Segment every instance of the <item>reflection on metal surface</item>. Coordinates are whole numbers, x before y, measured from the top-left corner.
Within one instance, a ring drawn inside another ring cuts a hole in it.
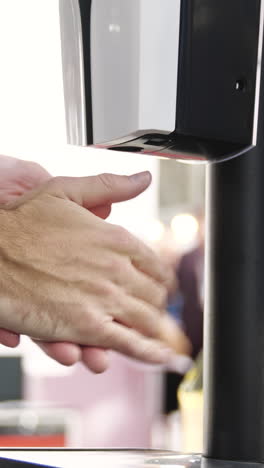
[[[145,463],[145,467],[148,468],[150,464],[153,468],[161,467],[180,468],[200,468],[201,466],[201,457],[197,455],[181,455],[177,454],[179,455],[165,455],[161,457],[162,458],[157,457],[151,460],[146,461]]]
[[[177,77],[180,0],[94,0],[92,4],[91,25],[91,70],[94,143],[101,143],[119,139],[126,136],[126,140],[131,139],[130,135],[152,129],[169,133],[175,129],[176,107]],[[171,58],[171,51],[176,51],[175,60]]]
[[[118,451],[110,450],[97,451],[73,450],[64,451],[54,450],[33,450],[23,451],[18,449],[12,451],[0,450],[0,466],[7,468],[13,468],[15,465],[13,460],[26,462],[20,465],[22,467],[29,467],[44,465],[54,468],[73,468],[73,466],[80,468],[85,468],[89,467],[98,468],[191,468],[264,468],[263,464],[207,460],[198,455],[186,455],[174,454],[171,452],[149,451],[140,450],[138,451],[128,451],[122,450]]]
[[[55,468],[71,468],[78,465],[78,468],[86,468],[90,466],[94,468],[163,468],[167,467],[174,468],[200,468],[201,457],[194,455],[190,456],[174,454],[170,452],[150,451],[77,451],[60,451],[56,450],[48,451],[11,451],[9,452],[0,450],[0,467],[1,465],[1,458],[5,457],[11,460],[16,460],[25,461],[33,463],[42,463]],[[8,462],[5,460],[5,468],[9,468]]]
[[[62,59],[64,82],[64,93],[66,106],[65,107],[67,132],[69,142],[73,144],[83,146],[87,144],[86,113],[86,106],[85,87],[84,82],[85,78],[84,73],[84,59],[83,38],[79,2],[78,0],[60,0],[61,44],[62,42]]]
[[[80,0],[60,0],[60,14],[62,43],[63,71],[68,143],[79,145],[100,144],[125,137],[126,141],[132,138],[134,134],[144,134],[152,129],[159,132],[171,133],[175,129],[180,11],[181,0],[90,0],[86,3]],[[90,89],[92,96],[92,105],[87,109],[87,95]],[[91,120],[93,129],[92,138],[86,130]],[[85,69],[84,64],[90,61],[90,70]],[[175,51],[175,58],[171,59],[171,50]],[[90,16],[85,10],[89,10]]]

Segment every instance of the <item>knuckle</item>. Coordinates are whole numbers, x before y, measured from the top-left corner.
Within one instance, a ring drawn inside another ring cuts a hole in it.
[[[57,177],[53,177],[50,182],[50,184],[56,185],[59,184],[65,180],[66,179],[62,176],[55,176]]]
[[[149,281],[143,284],[141,291],[142,291],[142,297],[146,302],[154,307],[155,315],[157,315],[157,313],[161,313],[161,311],[164,311],[167,305],[168,299],[168,294],[167,290],[164,285],[161,285],[156,282],[152,280]]]
[[[46,186],[51,189],[56,190],[61,184],[63,180],[63,177],[59,176],[57,176],[52,178],[47,182]]]
[[[89,315],[89,320],[83,321],[79,324],[78,333],[83,337],[87,343],[87,337],[89,337],[89,344],[94,345],[104,334],[105,329],[107,325],[112,319],[107,313],[102,313],[99,308],[95,311],[92,306],[86,309],[86,313],[84,316],[88,317]]]
[[[63,198],[63,193],[65,184],[67,181],[67,177],[61,176],[56,176],[47,181],[46,186],[47,189],[60,198]]]
[[[110,282],[106,282],[102,284],[100,290],[101,288],[101,294],[108,300],[114,301],[117,296],[117,294],[116,287]]]
[[[113,346],[116,340],[116,334],[113,327],[108,325],[110,324],[109,323],[105,323],[102,328],[102,338],[105,346]]]
[[[100,174],[98,177],[100,181],[107,191],[111,193],[113,190],[114,183],[113,180],[113,175],[108,173],[102,173],[104,174]]]
[[[112,316],[121,317],[122,315],[124,300],[122,290],[117,286],[109,281],[104,283],[100,288],[101,303],[103,307],[104,311],[105,311]]]
[[[123,285],[126,289],[126,290],[131,292],[134,288],[136,285],[136,280],[134,277],[134,271],[133,273],[134,268],[132,264],[130,259],[125,257],[121,259],[121,262],[119,272],[117,278],[120,282],[119,284]]]
[[[120,273],[122,272],[123,268],[123,262],[121,258],[112,258],[112,259],[108,261],[107,270],[108,268],[109,273],[113,274],[115,276]]]
[[[135,241],[133,237],[125,228],[118,226],[114,226],[113,233],[114,242],[122,248],[126,248]]]

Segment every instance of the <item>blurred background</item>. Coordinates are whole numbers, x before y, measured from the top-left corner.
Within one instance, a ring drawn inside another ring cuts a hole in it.
[[[153,183],[150,189],[136,200],[115,207],[109,221],[123,226],[151,245],[174,272],[175,282],[170,294],[168,311],[172,319],[168,328],[168,341],[175,348],[176,358],[169,368],[158,368],[137,363],[115,354],[111,355],[111,369],[102,376],[94,376],[81,365],[69,369],[61,366],[45,356],[27,339],[23,339],[19,348],[13,351],[0,347],[0,446],[19,446],[140,447],[168,448],[186,451],[202,451],[202,366],[201,362],[203,317],[204,221],[205,167],[198,165],[185,165],[171,160],[160,160],[140,155],[70,147],[66,145],[58,7],[58,2],[53,0],[0,0],[0,50],[1,64],[0,87],[0,153],[38,162],[54,175],[81,176],[109,172],[120,174],[129,174],[143,170],[150,170],[153,176]]]

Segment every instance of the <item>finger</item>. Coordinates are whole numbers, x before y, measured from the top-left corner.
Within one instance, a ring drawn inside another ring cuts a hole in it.
[[[172,351],[163,345],[162,343],[152,339],[142,337],[139,333],[122,325],[110,321],[105,328],[103,339],[103,345],[107,348],[116,351],[129,357],[149,363],[158,364],[162,364],[167,363],[172,355]]]
[[[70,343],[51,343],[40,341],[33,340],[49,357],[55,360],[61,364],[65,366],[72,366],[81,361],[83,362],[86,367],[90,369],[92,372],[97,374],[102,373],[108,368],[109,363],[107,355],[105,350],[101,350],[98,348],[87,347],[83,347]]]
[[[140,284],[136,285],[135,290],[138,285],[138,294],[142,294],[143,300],[130,294],[133,287],[126,283],[132,282],[133,275],[122,278],[117,278],[114,272],[110,281],[100,276],[94,271],[92,282],[88,280],[82,286],[84,295],[86,290],[88,291],[92,288],[97,300],[97,305],[95,305],[95,311],[98,306],[98,298],[101,310],[97,315],[93,312],[94,317],[91,321],[92,302],[89,306],[89,315],[90,313],[89,327],[94,322],[99,323],[103,311],[104,320],[109,320],[116,321],[128,327],[136,330],[146,336],[155,338],[159,337],[160,325],[161,316],[165,313],[164,304],[164,296],[157,294],[155,299],[159,307],[156,307],[147,301],[147,297],[144,291],[140,289]],[[97,337],[92,334],[90,343],[86,342],[87,332],[82,324],[80,331],[83,337],[80,342],[80,337],[73,339],[84,345],[101,346],[101,342],[93,341]],[[110,274],[106,269],[106,277]],[[130,265],[132,272],[135,268]],[[122,276],[122,271],[118,273]],[[159,291],[159,287],[156,289]]]
[[[165,286],[159,283],[152,278],[143,273],[135,268],[129,261],[126,268],[124,265],[123,268],[116,271],[116,275],[114,281],[125,290],[128,295],[141,300],[148,304],[153,306],[160,312],[165,310],[167,306],[168,298],[168,292]]]
[[[111,212],[111,205],[104,205],[106,206],[101,206],[93,208],[88,211],[90,211],[95,215],[100,218],[105,220],[106,219],[110,216]]]
[[[159,338],[160,334],[160,327],[161,311],[141,300],[125,295],[119,294],[119,305],[116,309],[112,314],[115,320],[116,321],[121,324],[137,331],[141,334],[147,337],[155,338]]]
[[[100,206],[110,205],[113,203],[129,200],[137,196],[148,188],[151,182],[151,175],[148,171],[131,176],[121,176],[110,174],[103,174],[98,176],[81,178],[73,178],[59,177],[55,178],[46,186],[50,194],[73,201],[81,206],[89,209]]]
[[[0,329],[0,344],[1,344],[7,347],[14,348],[18,346],[20,342],[20,335],[17,334],[6,330],[4,329]]]
[[[99,348],[86,347],[82,347],[82,361],[85,366],[89,368],[89,370],[96,374],[99,374],[104,372],[108,369],[109,365],[109,359],[107,351]]]
[[[163,285],[168,290],[170,286],[171,282],[171,272],[167,270],[162,262],[158,256],[149,248],[141,243],[141,248],[134,252],[131,259],[133,264],[138,270],[147,275],[151,277],[155,280]]]
[[[149,276],[158,282],[164,284],[166,288],[171,282],[171,272],[166,268],[157,254],[140,240],[135,237],[125,229],[119,226],[112,225],[108,225],[108,235],[105,241],[108,248],[115,252],[117,252],[123,256],[129,257],[135,268]]]
[[[172,348],[176,354],[191,355],[192,351],[192,344],[178,324],[173,318],[166,314],[161,320],[160,337],[161,341],[162,341]]]
[[[55,343],[44,342],[44,341],[33,340],[35,344],[39,347],[44,351],[46,355],[55,360],[59,363],[65,366],[71,366],[75,364],[80,361],[82,356],[82,352],[80,346],[70,343],[65,343],[61,342]]]

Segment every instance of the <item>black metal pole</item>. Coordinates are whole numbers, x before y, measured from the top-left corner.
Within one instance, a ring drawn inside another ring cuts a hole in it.
[[[207,172],[207,212],[208,216],[207,271],[207,289],[205,323],[205,456],[213,459],[255,462],[264,462],[264,78],[264,66],[262,76],[257,147],[245,155],[226,162],[209,165]]]

